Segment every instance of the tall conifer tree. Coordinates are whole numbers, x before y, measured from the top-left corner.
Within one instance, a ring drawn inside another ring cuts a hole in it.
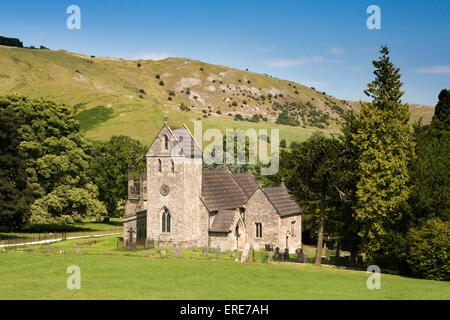
[[[362,102],[360,117],[361,125],[354,137],[354,143],[360,150],[359,168],[360,174],[360,179],[357,185],[357,203],[355,212],[357,220],[362,224],[362,236],[365,241],[367,252],[372,253],[380,249],[379,241],[389,227],[401,217],[399,206],[407,199],[409,192],[408,162],[410,161],[413,151],[413,147],[409,117],[409,106],[401,101],[403,93],[400,89],[402,85],[399,71],[390,60],[388,47],[383,45],[380,51],[381,55],[378,61],[373,61],[375,78],[364,92],[373,101],[366,103]]]

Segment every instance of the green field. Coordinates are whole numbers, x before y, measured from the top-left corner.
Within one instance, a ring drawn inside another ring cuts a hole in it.
[[[230,252],[225,252],[217,259],[213,251],[207,257],[203,257],[200,249],[182,249],[182,259],[173,258],[169,249],[167,258],[159,258],[159,249],[132,252],[115,250],[118,237],[96,238],[98,242],[94,243],[85,240],[71,240],[49,245],[53,253],[47,254],[44,247],[23,248],[0,253],[0,299],[446,299],[450,299],[450,283],[410,278],[381,274],[381,290],[368,290],[365,284],[369,275],[365,272],[332,268],[327,266],[317,267],[311,265],[254,263],[244,264],[235,261]],[[78,265],[81,270],[81,290],[71,290],[66,288],[66,280],[70,275],[65,272],[69,265]],[[82,247],[83,255],[75,255],[76,247]],[[59,249],[64,249],[66,254],[59,254]],[[151,252],[153,257],[144,256]]]

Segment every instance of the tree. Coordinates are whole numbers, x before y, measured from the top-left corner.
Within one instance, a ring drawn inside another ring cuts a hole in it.
[[[354,134],[354,143],[359,149],[359,165],[360,177],[357,187],[357,203],[355,213],[357,219],[362,225],[362,234],[369,255],[380,249],[380,238],[385,234],[387,229],[401,217],[400,205],[409,197],[409,184],[408,165],[413,153],[413,146],[410,132],[409,117],[409,106],[401,102],[402,91],[399,71],[390,60],[388,47],[384,46],[380,50],[381,56],[378,61],[373,61],[375,78],[364,92],[373,101],[368,103],[361,102],[360,118],[361,123],[358,132]]]
[[[435,108],[435,112],[429,129],[424,131],[421,125],[417,128],[417,138],[416,151],[417,157],[411,166],[411,174],[413,185],[409,202],[412,208],[414,220],[426,220],[432,217],[438,217],[445,221],[449,221],[450,217],[450,90],[442,90],[439,96],[439,101]]]
[[[139,173],[145,170],[145,162],[146,148],[140,142],[129,137],[121,135],[122,136],[113,136],[109,141],[101,143],[93,147],[93,154],[89,172],[93,182],[95,183],[99,190],[99,198],[105,205],[108,212],[108,218],[112,217],[119,216],[118,207],[119,202],[124,201],[128,198],[128,192],[127,188],[128,182],[128,173],[131,172]]]
[[[414,275],[430,279],[450,281],[450,267],[449,263],[450,243],[450,223],[441,221],[439,218],[430,219],[420,227],[411,229],[408,234],[407,239],[409,250],[407,259],[406,259],[412,270]]]
[[[20,144],[19,149],[24,155],[25,159],[27,183],[30,187],[34,201],[31,206],[30,223],[67,223],[98,220],[106,211],[103,205],[97,198],[97,187],[92,184],[87,175],[90,157],[87,153],[90,147],[79,131],[79,124],[74,117],[73,108],[63,105],[47,99],[30,99],[16,94],[1,97],[2,106],[12,108],[17,116],[23,120],[18,130]]]
[[[315,264],[320,266],[322,252],[324,227],[327,217],[327,212],[330,208],[328,204],[329,199],[337,195],[335,185],[338,174],[339,158],[342,152],[342,145],[340,141],[334,138],[330,139],[322,136],[316,136],[300,144],[292,150],[290,164],[293,167],[292,174],[286,182],[290,190],[293,190],[293,195],[302,202],[309,212],[317,214],[318,226],[316,255]]]
[[[25,169],[26,171],[24,154],[19,150],[20,139],[18,130],[23,121],[15,114],[14,110],[7,100],[0,96],[0,169],[0,226],[8,231],[21,228],[27,221],[30,215],[30,205],[32,198],[27,183]]]

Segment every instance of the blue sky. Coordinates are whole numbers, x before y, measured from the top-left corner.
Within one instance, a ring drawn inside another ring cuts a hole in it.
[[[434,105],[441,89],[450,87],[450,0],[392,0],[388,1],[340,0],[304,1],[300,0],[182,1],[139,1],[135,0],[119,1],[67,1],[63,0],[19,1],[1,0],[0,5],[0,35],[20,38],[26,45],[44,45],[52,49],[60,49],[92,55],[136,59],[141,58],[160,59],[169,56],[185,57],[266,74],[311,86],[341,99],[366,100],[363,90],[373,78],[371,61],[377,58],[380,45],[386,44],[390,45],[392,61],[401,69],[405,102]],[[66,26],[67,15],[66,8],[73,3],[81,8],[81,30],[69,30]],[[366,19],[371,15],[365,12],[370,5],[378,5],[381,10],[381,30],[371,30],[366,27]]]

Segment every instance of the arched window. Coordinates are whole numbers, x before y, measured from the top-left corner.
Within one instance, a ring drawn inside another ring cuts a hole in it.
[[[167,150],[168,150],[169,144],[169,139],[167,135],[165,134],[163,135],[164,145],[164,149]]]
[[[158,170],[161,174],[162,170],[162,163],[160,159],[158,159]]]
[[[162,218],[162,232],[166,232],[169,233],[171,229],[171,215],[169,210],[165,207],[164,206],[163,210],[161,218]]]
[[[175,172],[175,165],[173,160],[171,160],[171,169],[173,175]]]

